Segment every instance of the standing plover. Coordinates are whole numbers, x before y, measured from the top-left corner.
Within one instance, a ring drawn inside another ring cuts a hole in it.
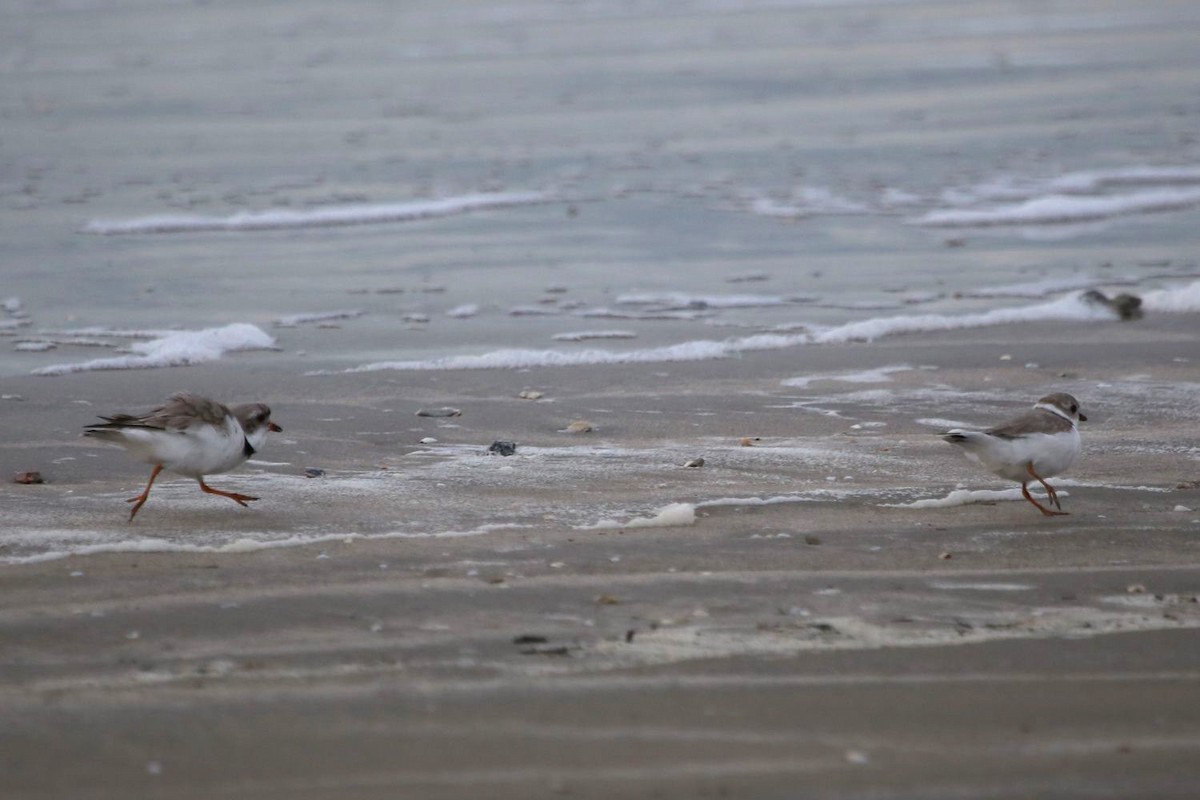
[[[1066,470],[1079,454],[1081,445],[1076,423],[1088,419],[1080,412],[1077,398],[1065,393],[1054,393],[1041,398],[1030,411],[1014,419],[982,431],[951,429],[940,434],[945,441],[963,448],[966,455],[1000,477],[1019,482],[1023,496],[1046,516],[1067,515],[1061,509],[1056,490],[1044,480]],[[1049,500],[1059,510],[1055,511],[1037,502],[1029,493],[1027,483],[1036,479],[1045,489]]]

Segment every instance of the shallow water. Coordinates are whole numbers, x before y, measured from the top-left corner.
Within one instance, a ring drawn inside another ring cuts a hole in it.
[[[24,5],[5,28],[5,157],[0,165],[0,226],[6,242],[0,295],[19,298],[30,327],[1,331],[0,375],[14,375],[95,355],[57,331],[83,328],[199,330],[244,321],[274,333],[285,369],[334,368],[521,347],[575,352],[552,336],[591,328],[607,309],[644,349],[785,326],[826,325],[910,312],[963,313],[1022,301],[988,293],[988,286],[1026,295],[1092,287],[1138,290],[1185,285],[1195,275],[1200,146],[1195,139],[1199,9],[1186,2],[1057,4],[1052,10],[987,2],[948,10],[942,3],[697,2],[558,7],[545,3],[425,5],[354,3],[334,16],[321,3],[289,3],[266,13],[198,5]],[[340,331],[271,330],[275,320],[344,309],[363,311]],[[152,233],[164,215],[188,219],[170,233]],[[513,198],[495,209],[469,201],[481,195]],[[480,307],[469,319],[445,315],[466,303]],[[264,219],[298,226],[263,230]]]

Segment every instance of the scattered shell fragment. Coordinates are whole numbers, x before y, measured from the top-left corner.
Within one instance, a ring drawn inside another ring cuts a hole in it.
[[[504,456],[513,456],[516,452],[517,446],[515,442],[509,441],[497,440],[490,445],[487,451],[490,454]]]
[[[42,484],[45,482],[40,472],[36,471],[26,471],[24,472],[19,472],[14,475],[13,482],[19,484],[29,485],[34,484]]]
[[[419,440],[419,444],[430,444],[437,443],[437,439],[433,437],[425,437]]]
[[[1134,583],[1127,586],[1126,589],[1127,593],[1132,594],[1142,594],[1146,593],[1146,587],[1142,584],[1138,583]]]
[[[544,393],[540,391],[531,389],[523,389],[518,395],[518,399],[533,400],[541,399],[544,395]]]
[[[416,412],[416,416],[429,417],[455,417],[463,415],[460,409],[449,407],[440,407],[442,408],[420,409]]]
[[[684,467],[693,468],[697,468],[705,466],[705,459],[701,457],[699,458],[691,459],[684,464]]]
[[[866,765],[870,760],[867,754],[858,750],[847,750],[844,755],[844,757],[847,763],[858,765]]]
[[[590,422],[583,420],[576,420],[568,424],[564,431],[573,434],[587,433],[593,431],[594,427]]]

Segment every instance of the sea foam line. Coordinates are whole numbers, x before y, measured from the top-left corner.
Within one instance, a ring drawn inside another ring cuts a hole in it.
[[[34,370],[32,374],[42,376],[54,376],[72,373],[99,370],[138,369],[190,365],[218,360],[227,352],[270,349],[275,348],[275,339],[259,328],[249,323],[234,323],[226,326],[195,331],[175,331],[156,339],[132,343],[131,348],[135,354],[95,359],[83,362],[51,365]]]
[[[1114,320],[1113,312],[1103,306],[1084,302],[1077,294],[1045,303],[956,316],[935,314],[876,318],[823,329],[812,333],[778,334],[759,334],[722,340],[697,340],[661,347],[620,351],[596,349],[574,351],[543,349],[506,349],[477,354],[458,355],[422,360],[375,362],[344,370],[350,372],[526,368],[641,363],[684,362],[734,357],[748,352],[783,349],[809,344],[830,344],[873,340],[895,334],[950,330],[1042,321]]]
[[[471,194],[430,200],[388,204],[373,204],[318,208],[305,210],[275,209],[260,211],[246,211],[223,217],[209,217],[197,215],[163,215],[140,217],[127,220],[94,220],[85,225],[84,232],[104,235],[228,231],[249,231],[374,224],[407,221],[458,214],[472,211],[544,203],[553,199],[550,194],[539,192],[508,192]]]
[[[1095,221],[1117,216],[1184,209],[1200,203],[1200,189],[1154,189],[1107,196],[1087,196],[1064,194],[1051,194],[1016,203],[985,209],[960,209],[932,211],[912,220],[915,224],[934,227],[980,227],[1014,225],[1046,225]]]
[[[144,538],[78,546],[62,550],[54,550],[23,556],[0,557],[0,564],[18,565],[45,562],[76,556],[116,553],[244,554],[274,549],[310,546],[323,544],[388,539],[455,538],[479,536],[498,530],[520,529],[525,526],[514,523],[487,523],[472,529],[429,532],[395,531],[372,533],[345,532],[310,536],[296,535],[278,539],[257,539],[245,537],[220,545],[204,545],[172,542],[164,539]]]

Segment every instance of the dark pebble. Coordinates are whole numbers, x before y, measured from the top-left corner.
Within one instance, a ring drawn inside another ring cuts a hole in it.
[[[538,635],[523,635],[513,638],[513,644],[518,645],[544,644],[549,641],[546,637]]]
[[[511,456],[515,454],[517,447],[516,442],[497,440],[491,444],[487,451],[490,454],[494,454],[502,456]]]
[[[527,648],[518,652],[523,655],[567,656],[570,655],[570,649],[566,646],[561,646],[557,647]]]
[[[28,471],[24,472],[19,472],[14,475],[13,482],[19,484],[23,484],[27,485],[34,484],[42,484],[45,482],[40,472],[36,471]]]
[[[314,478],[323,477],[325,474],[325,470],[318,468],[306,468],[304,473],[307,478]]]

